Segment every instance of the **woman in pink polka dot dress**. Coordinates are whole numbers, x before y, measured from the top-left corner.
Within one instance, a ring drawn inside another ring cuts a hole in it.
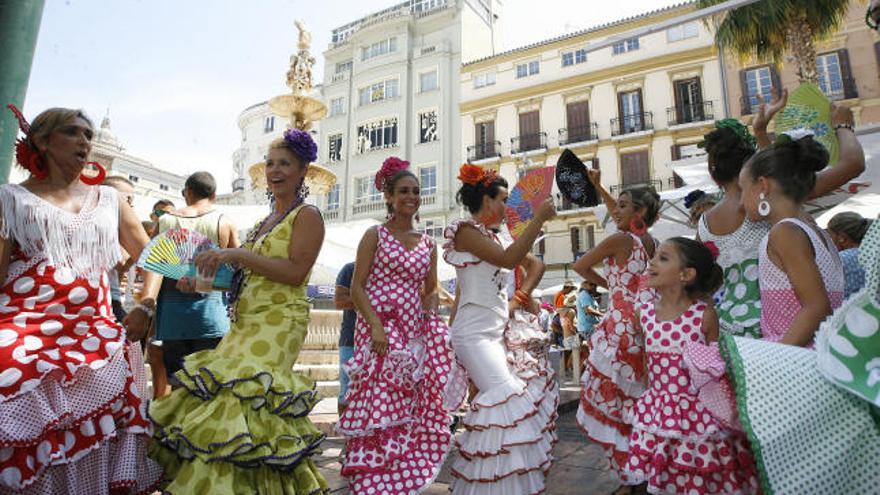
[[[350,380],[346,401],[348,405],[337,425],[337,431],[346,437],[347,443],[342,474],[350,479],[350,490],[356,494],[416,494],[430,486],[441,468],[451,443],[450,416],[444,407],[443,392],[452,364],[452,354],[446,326],[436,314],[437,296],[436,244],[432,238],[415,230],[413,221],[420,204],[419,182],[403,161],[391,157],[377,175],[377,189],[384,190],[390,218],[386,223],[368,231],[360,243],[352,285],[352,296],[359,313],[355,333],[355,356],[345,364]]]
[[[81,175],[91,148],[92,124],[80,111],[56,108],[39,114],[18,146],[18,159],[32,174],[22,185],[0,185],[0,275],[4,280],[0,295],[0,493],[126,494],[151,492],[162,476],[161,467],[146,457],[150,426],[146,416],[145,379],[140,348],[128,342],[142,337],[128,334],[112,315],[107,272],[120,260],[120,243],[135,258],[148,240],[130,205],[110,187],[94,186],[95,179]],[[133,311],[152,312],[142,306]]]
[[[682,355],[683,347],[689,343],[717,340],[719,324],[717,314],[703,302],[723,283],[723,273],[709,249],[698,241],[677,237],[662,243],[648,266],[649,285],[658,291],[658,301],[639,305],[637,328],[644,333],[647,353],[648,387],[628,414],[627,420],[632,426],[628,459],[623,470],[631,483],[646,483],[649,493],[738,494],[755,493],[757,486],[753,462],[745,437],[727,430],[713,418],[691,390]]]

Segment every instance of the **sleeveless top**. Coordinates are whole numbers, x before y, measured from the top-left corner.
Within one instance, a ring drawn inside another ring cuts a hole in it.
[[[759,273],[761,281],[761,325],[764,339],[776,343],[782,339],[802,306],[787,275],[770,260],[767,250],[769,238],[769,232],[760,243],[759,254]],[[836,309],[842,303],[845,284],[842,265],[836,250],[827,248],[831,241],[823,231],[824,241],[815,230],[801,220],[794,218],[787,218],[780,221],[791,223],[797,226],[807,234],[813,247],[817,265],[823,280],[832,309]]]
[[[158,232],[163,232],[175,228],[181,228],[196,231],[206,236],[219,246],[219,238],[220,222],[223,214],[218,211],[214,210],[195,216],[189,217],[176,215],[173,213],[165,214],[159,219]]]
[[[445,261],[456,268],[457,280],[457,286],[459,290],[459,308],[469,304],[473,304],[491,309],[504,317],[508,316],[508,292],[511,270],[493,265],[468,252],[457,251],[455,246],[454,239],[459,228],[465,224],[471,225],[493,241],[504,247],[504,243],[499,237],[471,219],[461,219],[453,222],[444,230],[444,236],[447,240],[443,246],[444,252],[443,256]]]
[[[704,243],[714,243],[719,253],[717,262],[724,272],[724,280],[717,308],[721,332],[733,335],[760,338],[761,299],[758,275],[758,247],[771,228],[767,222],[755,222],[745,219],[740,227],[732,233],[725,235],[717,235],[710,232],[704,214],[700,219],[698,225],[699,238]]]

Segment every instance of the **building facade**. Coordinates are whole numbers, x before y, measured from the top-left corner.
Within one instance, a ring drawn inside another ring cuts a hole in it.
[[[712,34],[702,22],[695,22],[641,37],[622,39],[611,47],[588,53],[584,48],[591,43],[679,16],[695,9],[694,3],[687,3],[521,48],[463,65],[461,76],[461,153],[469,162],[497,169],[512,185],[523,172],[533,167],[554,166],[564,148],[573,150],[585,163],[602,170],[602,182],[615,195],[629,185],[650,184],[660,191],[677,186],[668,162],[703,153],[696,145],[717,119],[726,117],[721,65]],[[542,286],[558,284],[567,275],[570,263],[605,237],[602,218],[597,218],[592,210],[580,209],[566,202],[557,193],[559,215],[545,227],[547,237],[534,248],[550,267]]]
[[[816,43],[818,76],[820,89],[835,103],[851,107],[858,125],[880,124],[880,35],[865,26],[865,4],[858,0],[851,0],[848,13],[837,32],[833,35]],[[791,90],[798,86],[797,66],[787,53],[781,65],[758,62],[754,60],[742,62],[735,56],[726,57],[725,68],[729,82],[728,103],[734,116],[750,121],[761,102],[769,102],[782,86]]]
[[[460,69],[462,62],[490,55],[500,43],[498,28],[501,2],[497,0],[410,0],[332,30],[332,43],[324,53],[324,77],[321,99],[330,110],[319,131],[319,160],[337,175],[337,184],[323,200],[325,220],[342,222],[367,218],[385,219],[386,211],[383,194],[374,187],[374,174],[388,156],[395,156],[410,161],[413,172],[420,178],[422,193],[420,229],[439,237],[450,214],[458,218],[454,199],[456,170],[462,161],[458,113]]]

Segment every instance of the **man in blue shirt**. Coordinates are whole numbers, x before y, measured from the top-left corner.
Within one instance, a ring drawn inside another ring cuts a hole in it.
[[[583,281],[578,294],[576,307],[577,313],[577,331],[583,342],[588,340],[594,329],[594,326],[603,315],[599,310],[597,287],[593,282]]]
[[[354,334],[356,319],[355,307],[351,297],[351,283],[354,270],[354,261],[343,266],[337,276],[334,300],[335,307],[343,312],[343,318],[338,342],[339,352],[339,365],[340,387],[338,399],[338,415],[342,414],[347,406],[345,399],[349,382],[349,378],[343,366],[354,355]]]

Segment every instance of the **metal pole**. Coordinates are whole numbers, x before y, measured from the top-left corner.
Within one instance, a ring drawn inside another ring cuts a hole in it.
[[[33,61],[34,52],[45,0],[0,0],[0,104],[2,108],[0,112],[0,183],[7,183],[12,162],[14,142],[18,131],[18,125],[12,114],[5,108],[10,102],[22,109],[25,97]]]

